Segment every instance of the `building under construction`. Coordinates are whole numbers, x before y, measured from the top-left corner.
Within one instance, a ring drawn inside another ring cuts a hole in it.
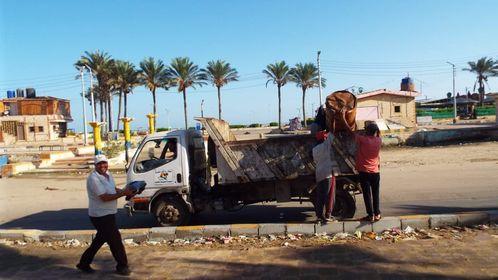
[[[34,89],[27,89],[25,97],[23,91],[17,91],[17,93],[12,91],[7,92],[7,98],[0,100],[0,144],[8,145],[18,142],[53,141],[66,136],[67,132],[67,123],[72,121],[70,110],[70,104],[69,100],[52,97],[36,97]]]

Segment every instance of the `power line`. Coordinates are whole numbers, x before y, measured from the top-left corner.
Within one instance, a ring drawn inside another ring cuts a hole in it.
[[[16,83],[20,81],[27,82],[25,81],[44,80],[54,80],[66,78],[72,76],[72,77],[76,77],[76,74],[74,73],[67,73],[65,74],[51,75],[49,76],[39,77],[25,78],[19,79],[5,80],[1,79],[0,82],[0,84],[12,83]]]
[[[359,65],[437,65],[446,64],[446,59],[423,60],[409,61],[387,62],[383,61],[371,62],[362,62],[364,61],[359,62],[347,61],[335,60],[321,59],[325,62],[330,62],[336,64]],[[489,53],[484,55],[474,56],[470,56],[451,59],[452,61],[457,62],[454,64],[465,63],[469,60],[476,59],[476,57],[490,57],[498,55],[498,53]]]
[[[378,77],[383,77],[381,76],[388,77],[398,76],[401,74],[397,73],[374,73],[350,72],[345,72],[326,70],[328,71],[322,71],[323,73],[340,75],[351,76],[357,76]],[[417,76],[423,76],[442,75],[447,75],[451,73],[451,71],[447,71],[445,72],[425,73],[417,74]]]

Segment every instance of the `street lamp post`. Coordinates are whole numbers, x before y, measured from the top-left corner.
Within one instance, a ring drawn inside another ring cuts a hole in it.
[[[455,124],[457,120],[457,110],[456,101],[455,86],[455,82],[456,68],[455,64],[451,63],[452,62],[447,62],[448,64],[452,66],[453,81],[452,90],[453,100],[454,114],[453,123]]]
[[[91,68],[87,65],[84,66],[89,70],[90,78],[90,92],[91,98],[92,116],[92,122],[95,122],[96,116],[95,106],[93,90],[93,72]]]
[[[82,66],[80,69],[80,73],[82,88],[82,95],[83,113],[83,120],[84,139],[84,144],[86,147],[87,143],[87,129],[86,124],[87,126],[86,109],[85,93],[84,76],[84,72],[83,74],[84,69]]]
[[[318,76],[318,80],[319,86],[318,84],[319,92],[319,100],[320,107],[322,104],[322,86],[321,79],[320,62],[320,57],[321,51],[318,51],[317,54],[317,60]]]

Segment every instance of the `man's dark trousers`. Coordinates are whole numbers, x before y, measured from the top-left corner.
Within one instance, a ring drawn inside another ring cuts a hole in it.
[[[90,265],[94,257],[103,244],[107,243],[109,246],[113,256],[117,263],[116,269],[118,269],[127,267],[128,265],[127,257],[124,246],[122,242],[120,233],[117,227],[116,223],[115,214],[98,217],[90,217],[90,219],[97,231],[97,233],[90,246],[83,254],[80,260],[80,264],[84,266]]]
[[[367,214],[370,216],[376,215],[380,215],[379,203],[380,197],[379,191],[380,187],[380,173],[373,173],[359,172],[360,183],[362,188],[363,196],[365,204]]]
[[[316,203],[315,208],[316,214],[318,219],[324,220],[327,218],[329,218],[333,208],[335,197],[335,177],[330,177],[332,178],[327,178],[317,183],[316,192]],[[324,212],[325,208],[327,210],[325,214]]]

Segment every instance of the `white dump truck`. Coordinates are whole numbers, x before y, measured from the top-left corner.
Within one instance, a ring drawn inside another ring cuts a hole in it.
[[[145,181],[147,185],[142,193],[131,198],[125,206],[129,214],[140,212],[153,214],[160,226],[184,225],[189,223],[190,218],[197,213],[207,210],[213,211],[226,210],[233,211],[241,208],[245,205],[264,202],[314,201],[315,167],[312,157],[312,149],[316,144],[315,138],[309,134],[273,134],[259,135],[253,139],[240,140],[232,133],[227,122],[210,118],[198,118],[207,133],[196,130],[178,130],[153,134],[144,138],[127,167],[127,182]],[[356,209],[354,195],[360,193],[359,185],[353,159],[348,147],[350,139],[335,138],[331,156],[334,160],[333,172],[337,179],[336,203],[333,212],[334,216],[348,218],[353,216]]]

